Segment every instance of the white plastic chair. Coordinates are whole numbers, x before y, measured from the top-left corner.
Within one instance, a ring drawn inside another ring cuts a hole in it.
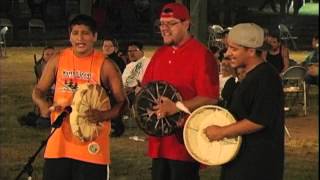
[[[8,27],[7,26],[3,27],[0,31],[0,49],[1,49],[0,53],[0,57],[3,57],[1,56],[5,57],[6,55],[6,39],[5,37],[8,30]]]
[[[213,25],[208,27],[209,35],[208,43],[208,47],[210,47],[214,46],[220,48],[218,49],[222,49],[224,45],[223,42],[223,35],[224,29],[219,25]]]
[[[5,28],[3,27],[8,27],[8,29],[10,32],[10,39],[13,39],[13,24],[10,19],[4,18],[0,18],[0,29]]]
[[[289,30],[286,25],[282,24],[280,24],[279,23],[278,28],[280,32],[280,39],[285,41],[286,42],[290,41],[292,44],[294,49],[297,50],[297,46],[295,42],[296,38],[297,39],[299,38],[295,36],[292,36]]]
[[[287,69],[284,73],[281,74],[283,82],[283,88],[285,95],[286,99],[286,104],[290,106],[285,109],[286,110],[290,110],[294,106],[298,105],[300,104],[296,101],[299,100],[299,95],[302,94],[303,96],[303,103],[302,101],[304,115],[307,115],[307,102],[306,87],[306,83],[304,79],[307,71],[304,67],[300,66],[291,66],[291,67]],[[287,101],[289,101],[289,97],[291,97],[292,102],[288,103]]]

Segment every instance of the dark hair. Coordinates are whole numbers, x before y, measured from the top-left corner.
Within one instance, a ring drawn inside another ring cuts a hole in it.
[[[137,41],[131,41],[127,44],[127,48],[130,46],[137,46],[141,51],[143,48],[143,44],[141,42]]]
[[[69,23],[69,32],[71,32],[73,26],[76,25],[83,25],[88,26],[90,30],[93,34],[97,32],[97,28],[96,21],[90,16],[82,14],[75,16]]]
[[[314,39],[318,40],[318,33],[314,33],[313,36]]]
[[[45,47],[44,47],[43,51],[47,50],[48,49],[56,49],[52,46],[47,46]]]
[[[268,35],[269,36],[273,38],[276,38],[278,42],[281,42],[280,35],[280,33],[275,31],[271,31],[273,32],[269,32]]]
[[[110,36],[104,36],[103,41],[111,41],[114,47],[119,48],[119,46],[118,41],[114,38]]]
[[[49,49],[53,49],[54,51],[54,47],[52,46],[48,46],[44,47],[44,48],[42,52],[42,58],[44,56],[44,52]]]

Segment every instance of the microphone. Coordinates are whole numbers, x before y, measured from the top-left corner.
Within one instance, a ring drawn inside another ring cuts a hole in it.
[[[69,115],[72,111],[72,110],[71,106],[66,106],[68,107],[65,107],[63,112],[58,116],[51,126],[51,127],[55,128],[59,128],[62,124],[63,121],[65,117]]]

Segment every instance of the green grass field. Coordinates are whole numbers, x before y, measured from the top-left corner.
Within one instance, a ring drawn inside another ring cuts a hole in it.
[[[14,179],[18,174],[28,159],[36,150],[40,145],[41,140],[45,139],[49,131],[20,126],[17,120],[18,117],[25,114],[30,111],[33,111],[33,104],[31,98],[31,92],[35,82],[35,78],[33,70],[33,54],[36,52],[39,58],[41,52],[41,48],[19,47],[10,47],[7,51],[8,57],[0,60],[0,156],[0,180],[7,180]],[[146,142],[137,142],[129,139],[131,135],[145,136],[138,128],[129,128],[124,135],[119,138],[112,138],[111,143],[111,156],[112,160],[111,169],[111,180],[150,180],[150,159],[145,156],[146,150]],[[285,171],[284,180],[314,180],[318,179],[318,155],[319,144],[318,139],[303,139],[303,137],[298,137],[286,142]],[[214,180],[219,178],[219,167],[212,167],[201,170],[201,180]],[[43,158],[41,152],[33,164],[34,171],[33,174],[33,179],[42,179],[42,172]],[[292,58],[300,60],[304,58],[307,52],[292,52]],[[153,47],[148,47],[146,53],[149,58],[152,54]],[[312,113],[318,113],[318,110]]]
[[[319,3],[305,3],[307,4],[303,5],[299,11],[299,14],[304,15],[319,15]]]

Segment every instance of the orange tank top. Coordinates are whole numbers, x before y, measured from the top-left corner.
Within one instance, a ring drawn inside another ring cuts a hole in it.
[[[68,118],[66,118],[61,125],[50,138],[47,144],[44,156],[46,158],[69,158],[86,162],[105,165],[110,163],[109,137],[111,125],[109,121],[104,121],[102,130],[101,130],[99,135],[94,141],[88,142],[81,142],[77,137],[73,135]],[[101,69],[104,59],[104,55],[100,52],[94,51],[90,56],[79,58],[74,55],[71,48],[67,48],[62,51],[59,57],[58,64],[58,69],[56,77],[56,82],[54,98],[54,104],[61,105],[63,108],[67,106],[71,105],[75,89],[77,85],[84,83],[100,84],[100,77]],[[51,122],[55,121],[58,116],[61,112],[51,112]]]

